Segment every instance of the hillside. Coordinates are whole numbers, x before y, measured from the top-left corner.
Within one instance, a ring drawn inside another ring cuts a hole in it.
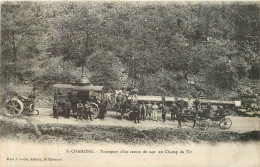
[[[240,98],[240,95],[249,92],[260,94],[259,86],[260,72],[259,39],[259,5],[251,3],[228,3],[210,4],[206,3],[142,2],[101,3],[89,2],[12,2],[6,2],[1,4],[1,78],[1,89],[10,84],[27,84],[38,87],[42,95],[51,95],[51,86],[55,83],[65,83],[73,81],[81,76],[81,66],[87,66],[87,76],[94,85],[104,85],[106,90],[132,86],[136,86],[142,94],[188,96],[196,96],[204,93],[208,98],[221,99],[227,99]],[[6,90],[2,89],[2,98]]]

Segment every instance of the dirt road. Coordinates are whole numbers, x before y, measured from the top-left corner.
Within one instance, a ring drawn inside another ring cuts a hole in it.
[[[78,120],[72,117],[68,119],[63,117],[59,117],[59,119],[56,119],[51,116],[52,112],[51,108],[39,108],[40,114],[37,116],[29,116],[31,117],[24,116],[17,118],[12,118],[13,121],[17,122],[26,123],[30,122],[36,124],[52,124],[75,125],[81,126],[90,125],[98,125],[111,126],[128,127],[132,127],[136,128],[140,130],[145,130],[149,129],[158,128],[177,129],[177,121],[170,121],[170,114],[167,114],[167,119],[166,123],[162,122],[161,116],[158,117],[158,122],[150,120],[140,121],[140,124],[135,124],[133,120],[128,120],[127,116],[121,120],[119,119],[121,114],[117,114],[113,111],[108,111],[105,120],[95,119],[93,121],[87,120],[89,121],[83,120],[84,121]],[[228,116],[232,121],[232,127],[227,131],[239,132],[241,133],[253,131],[260,131],[260,118],[254,117],[240,117]],[[182,122],[182,128],[187,129],[192,129],[192,122]],[[214,126],[210,120],[207,121],[211,124],[209,129],[222,130],[218,127]],[[7,118],[0,114],[0,120]]]
[[[138,144],[144,145],[155,144],[171,144],[193,142],[197,143],[206,142],[214,142],[212,143],[227,142],[254,141],[260,141],[260,119],[253,117],[230,117],[233,123],[230,129],[226,130],[223,130],[211,123],[209,129],[205,130],[201,130],[197,128],[192,129],[192,122],[184,122],[181,129],[177,128],[177,122],[169,121],[169,113],[165,123],[161,121],[160,115],[158,122],[150,120],[141,121],[141,124],[135,124],[133,120],[128,120],[126,115],[125,119],[120,120],[120,115],[112,111],[108,111],[107,117],[103,120],[97,119],[85,121],[77,120],[72,117],[68,119],[61,117],[57,120],[51,116],[52,112],[50,108],[41,108],[38,116],[22,116],[14,118],[9,118],[1,114],[0,117],[0,139],[17,140],[27,142],[40,142],[44,143],[48,142],[65,143],[69,143],[73,144],[81,142],[94,143],[103,142],[111,143]]]

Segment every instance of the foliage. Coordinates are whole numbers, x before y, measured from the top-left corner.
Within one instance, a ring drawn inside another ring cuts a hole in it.
[[[207,3],[167,2],[163,3],[153,2],[149,3],[145,2],[104,2],[100,3],[92,2],[6,2],[2,4],[1,51],[1,85],[10,83],[21,84],[27,74],[31,84],[47,88],[55,83],[70,82],[80,76],[80,67],[87,67],[87,74],[94,85],[103,85],[108,89],[112,89],[131,86],[136,86],[142,94],[159,94],[185,96],[193,95],[198,90],[209,96],[216,97],[213,92],[217,90],[234,90],[243,83],[238,81],[242,79],[259,80],[259,28],[259,5],[252,3],[248,4],[238,3],[223,3],[215,4]],[[189,84],[192,79],[195,84]]]

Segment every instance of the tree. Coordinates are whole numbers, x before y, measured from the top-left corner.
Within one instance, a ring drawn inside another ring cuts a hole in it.
[[[39,53],[39,48],[37,44],[39,44],[38,40],[42,35],[45,31],[47,26],[46,21],[43,14],[42,8],[36,3],[26,2],[22,3],[6,2],[1,5],[2,9],[1,14],[1,32],[2,38],[1,42],[2,46],[2,55],[3,55],[2,59],[4,63],[4,69],[10,69],[9,74],[14,74],[14,77],[17,72],[16,68],[17,66],[18,60],[26,59],[26,56],[31,56]]]

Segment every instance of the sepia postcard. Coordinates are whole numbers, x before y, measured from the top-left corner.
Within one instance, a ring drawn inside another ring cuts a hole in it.
[[[1,49],[0,72],[0,161],[1,167],[124,167],[170,167],[174,166],[187,167],[193,166],[208,167],[260,167],[260,40],[260,4],[256,1],[129,1],[1,1]]]

